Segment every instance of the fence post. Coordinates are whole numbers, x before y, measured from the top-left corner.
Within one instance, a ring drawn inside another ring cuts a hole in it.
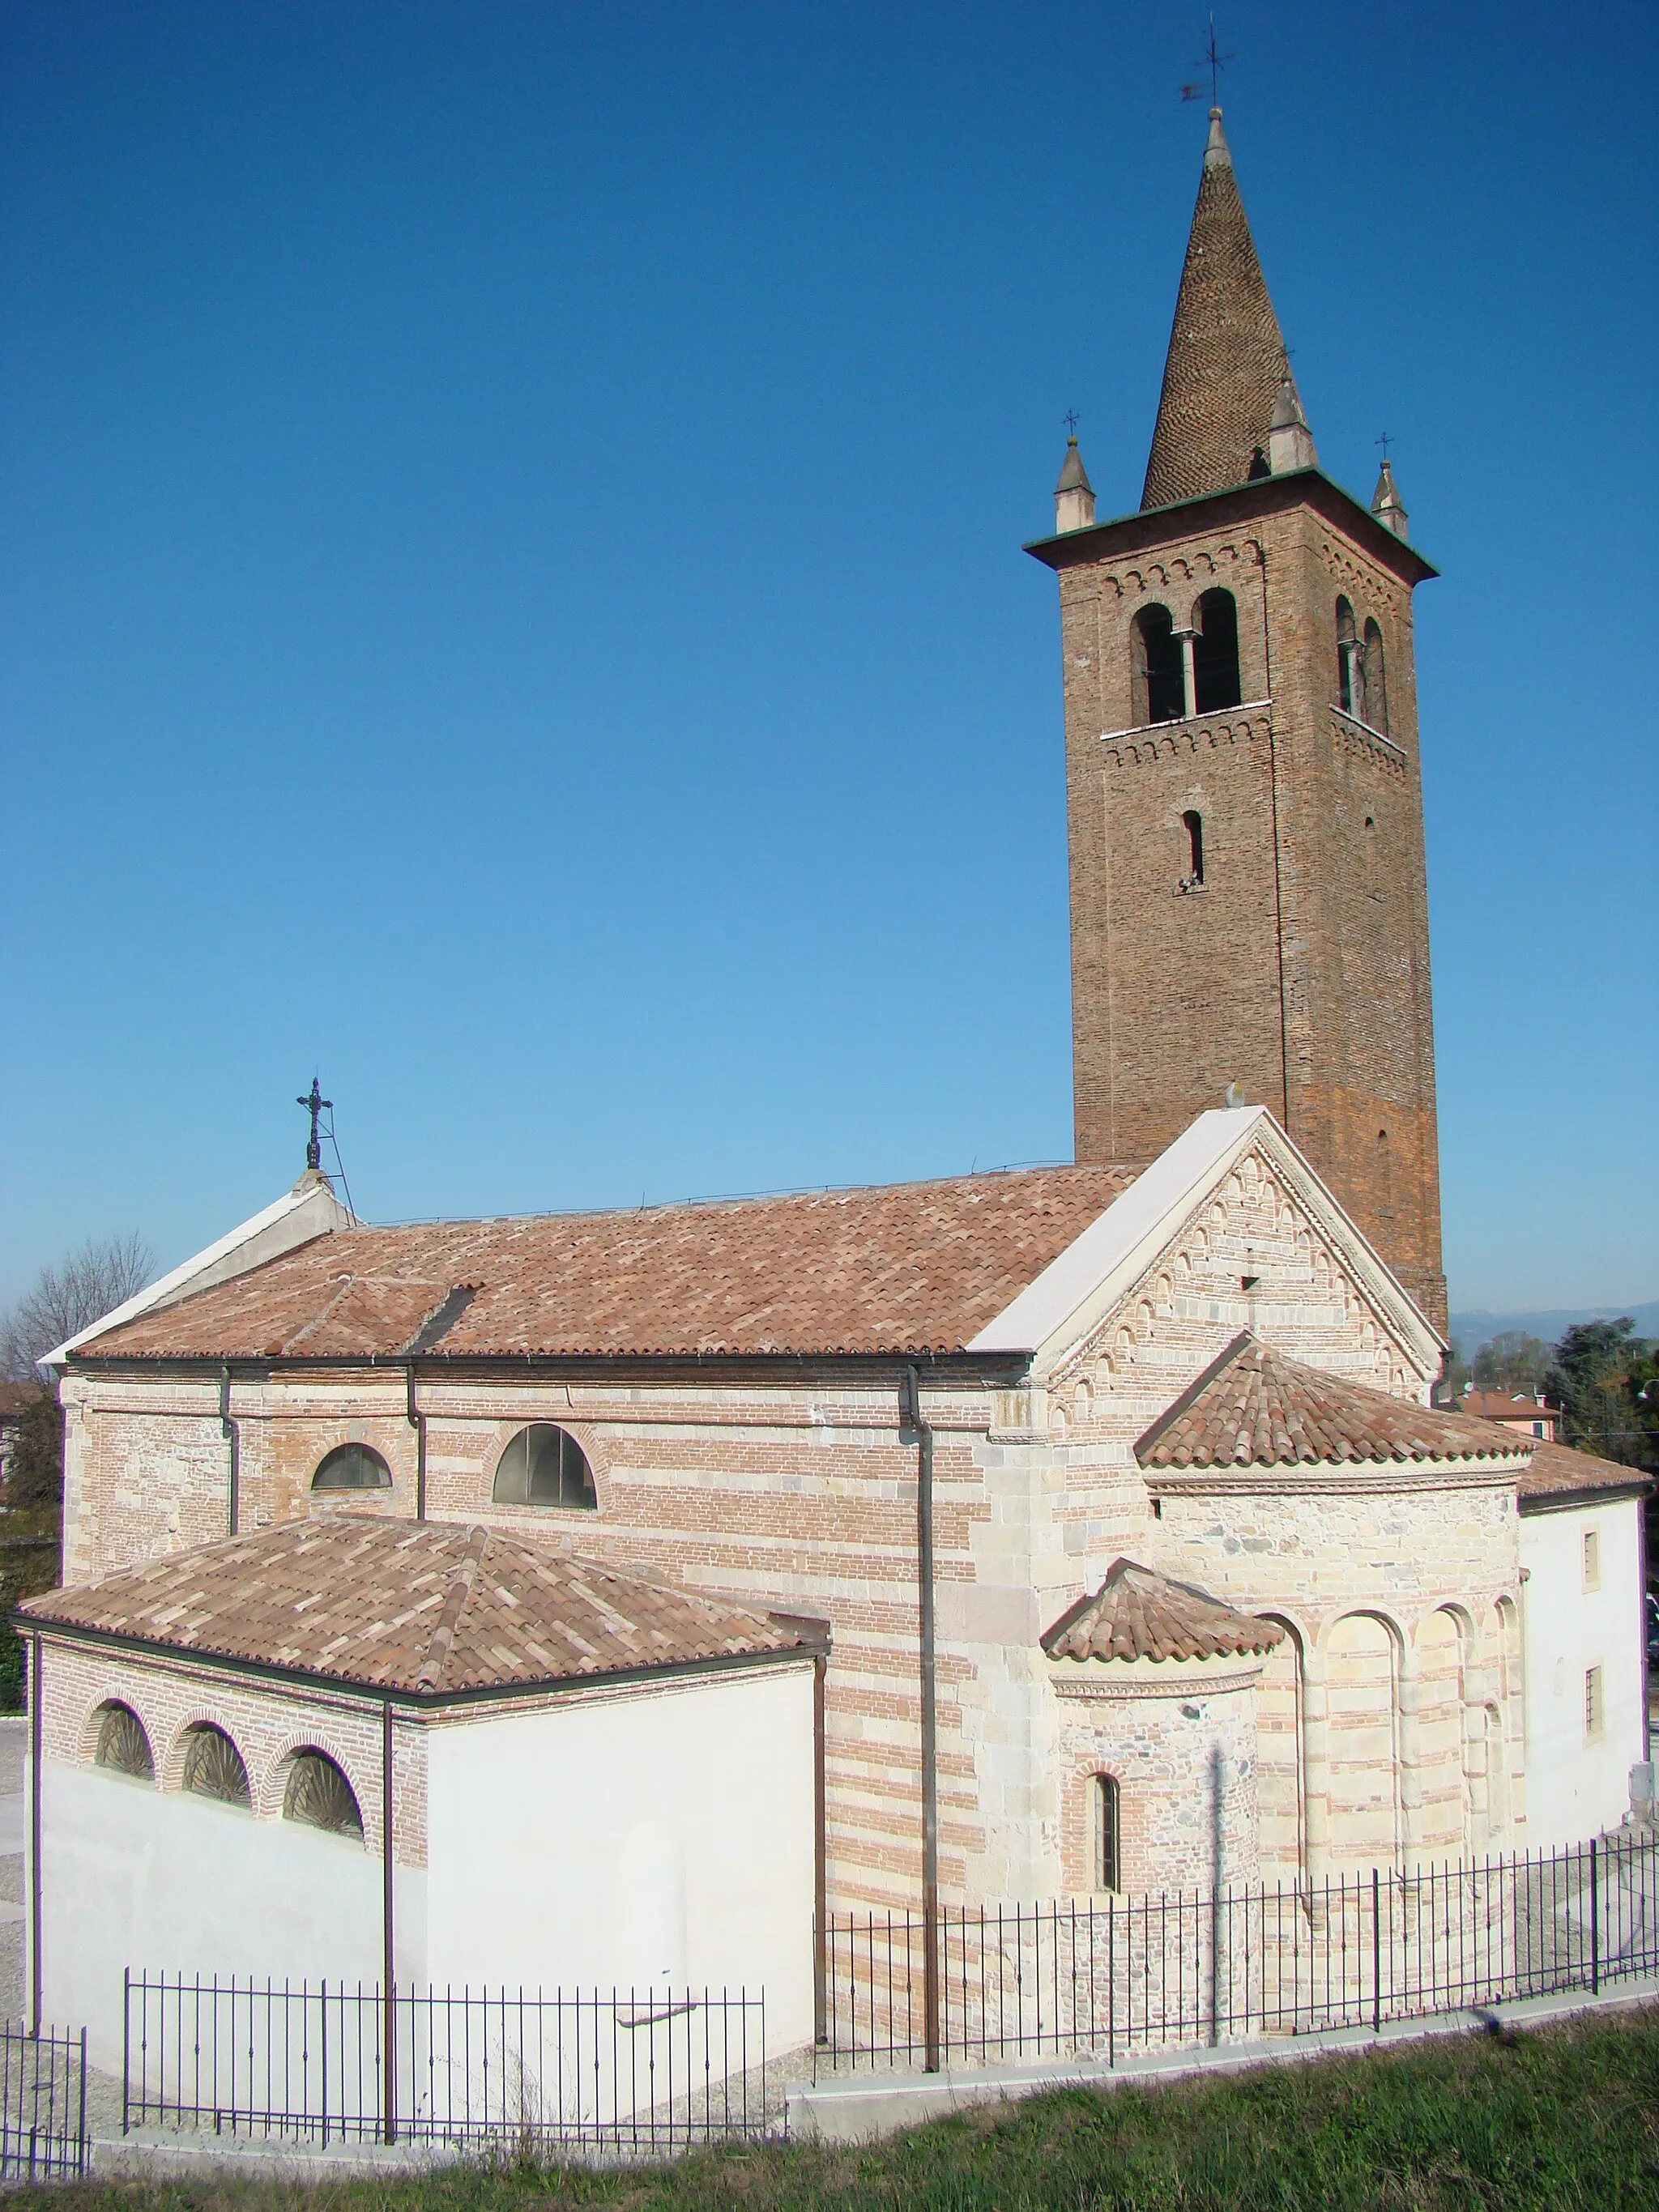
[[[122,2131],[124,2137],[130,2132],[129,2112],[131,1968],[124,1966],[123,2073],[122,2086],[123,2093]]]
[[[1372,1905],[1373,2032],[1380,2034],[1382,2014],[1381,1977],[1380,1870],[1374,1863],[1372,1870]]]
[[[1592,1836],[1589,1845],[1590,1863],[1591,1980],[1592,1995],[1599,1994],[1599,1907],[1598,1841]]]
[[[78,2111],[76,2174],[84,2176],[87,2167],[88,2141],[86,2118],[87,2029],[83,2027],[80,2033],[80,2072]]]

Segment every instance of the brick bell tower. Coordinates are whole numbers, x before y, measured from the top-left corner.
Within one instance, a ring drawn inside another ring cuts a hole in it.
[[[1445,1329],[1425,855],[1412,629],[1412,589],[1437,572],[1407,542],[1407,517],[1386,458],[1369,511],[1321,471],[1243,206],[1218,107],[1213,109],[1139,512],[1101,523],[1074,435],[1056,489],[1056,533],[1026,549],[1059,574],[1064,672],[1073,959],[1075,1146],[1079,1161],[1148,1160],[1227,1092],[1272,1109],[1438,1328]]]

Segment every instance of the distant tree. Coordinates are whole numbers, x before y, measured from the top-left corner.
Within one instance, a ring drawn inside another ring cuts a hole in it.
[[[59,1265],[43,1267],[32,1289],[0,1321],[0,1370],[7,1379],[32,1379],[42,1356],[144,1288],[155,1275],[154,1252],[136,1231],[86,1242]]]
[[[54,1391],[44,1385],[28,1401],[18,1422],[7,1464],[3,1501],[9,1514],[29,1508],[60,1506],[63,1494],[63,1425],[61,1408]]]
[[[56,1586],[60,1574],[63,1475],[63,1431],[61,1410],[55,1391],[43,1384],[30,1393],[21,1413],[8,1455],[0,1527],[0,1711],[21,1710],[25,1673],[23,1647],[8,1616],[20,1601]]]
[[[1543,1340],[1518,1331],[1504,1331],[1495,1336],[1477,1351],[1471,1366],[1475,1388],[1523,1395],[1536,1395],[1552,1359],[1551,1347]]]
[[[1547,1393],[1562,1407],[1564,1440],[1620,1463],[1659,1469],[1659,1379],[1656,1379],[1655,1346],[1635,1337],[1633,1319],[1625,1316],[1613,1321],[1596,1321],[1570,1327],[1555,1347],[1553,1360],[1545,1378]]]

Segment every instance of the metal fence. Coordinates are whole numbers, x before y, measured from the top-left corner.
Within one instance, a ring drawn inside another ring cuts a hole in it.
[[[24,2181],[82,2176],[88,2170],[86,2030],[33,2033],[19,2025],[0,2025],[0,2181]]]
[[[510,2144],[529,2149],[582,2148],[621,2156],[763,2135],[768,2121],[765,1999],[744,1990],[556,1991],[398,1989],[390,1999],[374,1984],[258,1983],[129,1972],[125,1975],[122,2128],[195,2126],[224,2133],[295,2136],[313,2142],[368,2140]]]
[[[1576,1989],[1591,1991],[1659,1970],[1659,1842],[1613,1839],[1547,1855],[1508,1856],[1401,1873],[1378,1868],[1323,1881],[1001,1908],[941,1907],[937,1922],[938,2015],[928,2019],[927,1925],[921,1914],[833,1915],[827,1923],[821,2066],[932,2066],[1091,2054],[1112,2064],[1131,2051],[1367,2026]]]

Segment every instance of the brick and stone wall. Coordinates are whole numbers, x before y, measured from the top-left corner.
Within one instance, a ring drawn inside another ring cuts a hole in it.
[[[1133,1442],[1241,1328],[1251,1328],[1287,1355],[1420,1402],[1431,1380],[1423,1348],[1264,1149],[1255,1148],[1177,1224],[1138,1282],[1071,1346],[1018,1378],[938,1368],[924,1379],[924,1407],[934,1432],[942,1884],[948,1897],[972,1900],[1051,1896],[1067,1889],[1067,1753],[1040,1632],[1123,1555],[1294,1623],[1309,1656],[1303,1698],[1310,1744],[1318,1729],[1320,1640],[1345,1612],[1375,1611],[1408,1647],[1422,1617],[1445,1604],[1467,1610],[1478,1671],[1495,1602],[1515,1595],[1513,1488],[1381,1474],[1343,1495],[1304,1496],[1275,1474],[1261,1495],[1200,1498],[1166,1481],[1155,1495],[1134,1460]],[[828,1617],[835,1638],[827,1682],[830,1881],[835,1905],[913,1904],[921,1876],[915,1437],[903,1425],[898,1367],[871,1361],[720,1364],[689,1369],[618,1362],[529,1377],[421,1374],[416,1395],[428,1427],[428,1510],[434,1517],[481,1519],[702,1588]],[[69,1580],[78,1581],[227,1532],[228,1448],[220,1431],[218,1375],[70,1374]],[[281,1369],[233,1381],[244,1529],[317,1510],[307,1486],[325,1453],[350,1438],[373,1444],[392,1469],[393,1489],[351,1498],[349,1510],[414,1516],[417,1444],[401,1371]],[[567,1425],[593,1465],[599,1511],[494,1506],[490,1486],[501,1447],[532,1419]],[[1310,1778],[1310,1808],[1267,1808],[1262,1821],[1327,1849]],[[1400,1668],[1402,1714],[1413,1697],[1409,1658]]]
[[[1133,1160],[1153,1158],[1232,1081],[1276,1113],[1437,1326],[1444,1326],[1425,874],[1409,586],[1311,505],[1221,517],[1208,506],[1170,515],[1158,543],[1090,557],[1086,543],[1060,567],[1073,929],[1075,1121],[1079,1159]],[[1150,605],[1167,606],[1178,628],[1191,623],[1199,595],[1218,586],[1232,592],[1238,613],[1242,706],[1149,729],[1132,682],[1134,617]],[[1339,708],[1338,595],[1382,630],[1387,672],[1387,735],[1371,731]],[[1188,891],[1187,811],[1202,817],[1205,863],[1203,890]]]

